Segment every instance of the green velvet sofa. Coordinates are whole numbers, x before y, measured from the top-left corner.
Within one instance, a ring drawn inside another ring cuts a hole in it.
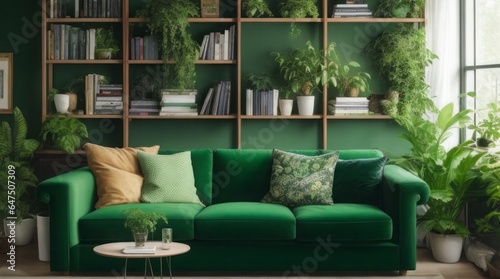
[[[40,183],[37,189],[39,199],[50,206],[50,266],[52,271],[78,272],[100,272],[121,273],[125,260],[101,257],[91,250],[97,245],[110,242],[132,241],[132,234],[124,227],[125,209],[138,208],[163,214],[168,218],[168,226],[174,229],[174,241],[190,244],[191,250],[187,253],[172,258],[173,272],[276,272],[284,276],[303,275],[316,272],[351,271],[380,271],[403,272],[416,269],[416,205],[427,202],[429,189],[425,182],[397,166],[387,164],[382,170],[383,174],[379,184],[369,191],[369,196],[358,187],[340,190],[342,186],[334,184],[333,205],[308,205],[291,208],[278,204],[262,203],[261,199],[269,191],[272,162],[272,150],[226,149],[201,149],[190,151],[198,196],[205,205],[181,203],[134,203],[108,206],[95,210],[96,196],[95,180],[89,168],[85,167],[51,178]],[[378,150],[339,150],[339,161],[335,170],[335,179],[361,178],[347,165],[341,166],[342,162],[371,158],[380,158],[384,155]],[[129,261],[129,270],[144,271],[144,260]],[[316,155],[332,151],[320,150],[294,151],[304,155]],[[159,150],[159,154],[170,154],[178,151]],[[152,238],[158,240],[162,224]]]

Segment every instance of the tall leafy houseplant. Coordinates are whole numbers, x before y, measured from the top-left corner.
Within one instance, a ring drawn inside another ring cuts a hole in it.
[[[415,28],[410,24],[398,24],[395,28],[384,32],[377,38],[369,43],[365,50],[373,59],[381,74],[389,83],[391,90],[399,93],[398,113],[403,114],[413,113],[421,115],[433,107],[433,103],[427,96],[428,86],[425,82],[425,68],[430,65],[437,56],[426,47],[426,38],[424,28]]]
[[[13,128],[6,122],[2,122],[0,128],[0,193],[2,197],[0,200],[0,210],[4,216],[13,215],[10,213],[15,212],[18,223],[25,218],[30,218],[30,212],[35,204],[36,198],[34,190],[38,181],[30,162],[39,145],[39,141],[35,139],[26,139],[28,129],[26,121],[20,109],[16,107],[14,110],[14,119]],[[10,195],[15,199],[7,199]]]
[[[54,148],[64,151],[71,154],[76,149],[81,146],[83,140],[88,138],[88,132],[86,126],[78,119],[61,115],[53,115],[45,120],[42,125],[40,134],[43,141],[49,144],[52,144]]]
[[[292,19],[311,17],[316,19],[319,15],[317,4],[317,0],[284,0],[279,6],[279,11],[280,15],[284,18],[294,18]],[[295,22],[291,22],[290,38],[296,37],[300,35],[301,31],[297,26]]]
[[[199,17],[199,13],[198,2],[179,0],[145,0],[145,5],[143,10],[139,11],[139,16],[146,19],[148,28],[153,34],[157,34],[161,39],[161,55],[164,62],[164,86],[171,88],[186,89],[195,87],[195,80],[196,76],[195,67],[195,62],[199,55],[199,44],[193,40],[187,29],[189,25],[188,18],[195,17]],[[172,64],[167,61],[173,60]]]

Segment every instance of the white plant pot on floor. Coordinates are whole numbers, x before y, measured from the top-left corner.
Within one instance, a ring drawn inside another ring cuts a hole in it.
[[[12,225],[11,220],[4,219],[4,231],[7,236],[14,235],[15,243],[16,246],[21,246],[29,244],[33,236],[35,228],[36,221],[32,218],[26,218],[20,222],[15,224],[15,226]]]
[[[46,213],[42,213],[37,215],[37,231],[38,249],[39,261],[50,261],[50,216]]]
[[[464,238],[456,235],[449,235],[439,234],[431,232],[429,233],[433,256],[437,261],[445,263],[455,263],[459,261],[461,256]]]
[[[279,106],[280,114],[283,115],[291,115],[293,106],[293,99],[280,99],[279,102]]]
[[[297,96],[297,102],[299,115],[313,115],[314,111],[314,104],[315,96],[309,96],[311,95],[307,96]]]

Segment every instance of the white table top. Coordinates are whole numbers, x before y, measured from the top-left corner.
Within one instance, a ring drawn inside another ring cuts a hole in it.
[[[133,246],[136,244],[133,242],[121,242],[109,243],[100,245],[93,248],[93,250],[96,254],[107,257],[122,258],[157,258],[174,256],[188,252],[190,250],[190,246],[186,244],[176,242],[172,242],[170,249],[162,249],[162,243],[159,241],[148,241],[145,246],[156,246],[155,253],[123,253],[122,250],[127,246]]]

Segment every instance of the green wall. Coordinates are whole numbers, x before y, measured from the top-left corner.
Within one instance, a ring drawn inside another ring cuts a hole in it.
[[[41,36],[40,31],[41,7],[37,1],[21,0],[17,1],[5,1],[0,12],[0,52],[14,52],[14,58],[14,105],[20,108],[28,121],[30,137],[38,137],[41,121]],[[159,144],[164,148],[231,148],[236,146],[236,119],[231,119],[219,120],[133,120],[130,124],[130,146]],[[303,35],[295,40],[288,38],[289,23],[276,24],[271,28],[266,28],[262,23],[242,23],[242,30],[242,66],[243,75],[252,72],[272,71],[276,68],[270,55],[271,51],[286,51],[293,47],[303,46],[306,40],[312,40],[317,47],[321,44],[321,23],[299,24]],[[267,148],[304,149],[321,147],[321,120],[256,120],[242,119],[242,148]],[[391,120],[328,120],[328,146],[332,149],[359,148],[379,148],[392,157],[401,155],[409,150],[409,145],[396,136],[403,131]],[[108,120],[84,120],[91,133],[91,142],[112,146],[121,146],[122,120]],[[203,99],[213,79],[235,79],[235,65],[223,65],[213,71],[205,71],[211,65],[197,65],[198,78],[199,100]],[[355,34],[356,30],[365,28],[364,25],[346,24],[344,29],[328,28],[333,32],[330,36]],[[79,73],[87,67],[71,65],[54,69],[63,73]],[[202,36],[212,26],[191,26],[195,36]],[[375,83],[374,88],[378,93],[385,87],[379,76],[374,76]],[[369,60],[358,53],[355,55],[365,62],[367,71],[375,69]],[[338,44],[354,44],[356,38],[352,37],[345,40],[333,39]],[[12,121],[12,115],[0,115],[1,121]],[[64,80],[58,80],[59,86],[63,86]],[[135,70],[139,66],[132,66],[131,73]],[[236,110],[236,102],[231,109]],[[225,25],[216,29],[225,29]]]

